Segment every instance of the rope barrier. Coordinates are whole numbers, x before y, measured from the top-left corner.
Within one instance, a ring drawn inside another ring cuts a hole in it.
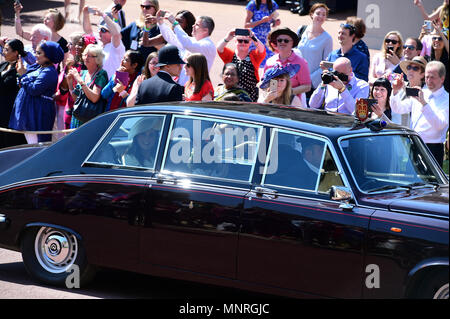
[[[70,133],[77,129],[66,129],[62,130],[46,131],[20,131],[12,129],[0,127],[0,132],[12,133],[21,134],[46,134],[65,133]]]

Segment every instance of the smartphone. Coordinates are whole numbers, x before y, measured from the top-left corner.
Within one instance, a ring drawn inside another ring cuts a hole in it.
[[[127,86],[129,81],[129,74],[128,72],[116,71],[115,74],[115,83],[117,83],[117,80],[121,80],[119,81],[125,86]]]
[[[241,29],[237,28],[236,30],[235,28],[235,35],[238,36],[249,36],[250,34],[249,30],[247,29]]]
[[[372,107],[373,105],[378,103],[378,100],[377,99],[361,98],[360,100],[366,101],[367,103],[369,112],[372,112],[373,111]]]
[[[432,29],[432,21],[430,20],[424,20],[425,29],[427,33],[431,33]]]
[[[328,69],[332,69],[333,67],[333,62],[326,61],[322,61],[323,66],[327,68]]]
[[[270,80],[269,92],[276,92],[278,87],[278,81],[273,79]]]
[[[406,93],[406,96],[413,96],[418,97],[419,95],[419,89],[417,88],[406,87],[405,89]]]
[[[90,7],[88,7],[88,13],[93,14],[95,14],[96,10]]]

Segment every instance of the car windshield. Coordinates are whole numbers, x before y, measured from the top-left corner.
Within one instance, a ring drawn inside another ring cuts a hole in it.
[[[393,190],[423,186],[434,186],[438,184],[449,184],[435,163],[429,156],[424,144],[419,137],[412,135],[372,135],[368,136],[351,137],[341,140],[340,145],[343,151],[348,166],[351,170],[354,178],[360,190],[367,193],[371,193],[381,191]]]

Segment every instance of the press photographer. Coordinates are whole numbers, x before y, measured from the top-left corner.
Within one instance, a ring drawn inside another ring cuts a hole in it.
[[[320,108],[335,112],[338,112],[350,114],[354,112],[355,108],[355,103],[357,98],[367,98],[369,94],[369,84],[365,81],[359,79],[354,75],[351,62],[348,58],[342,57],[336,60],[333,64],[332,71],[328,70],[325,70],[322,75],[322,83],[313,93],[310,100],[310,108]]]

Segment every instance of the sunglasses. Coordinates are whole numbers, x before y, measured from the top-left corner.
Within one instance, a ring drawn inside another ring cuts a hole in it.
[[[244,39],[237,39],[238,43],[245,43],[247,44],[251,41]]]
[[[415,50],[416,48],[412,45],[403,45],[403,49]]]
[[[400,41],[396,40],[390,39],[385,39],[385,43],[391,43],[395,45],[396,44]]]
[[[154,9],[154,6],[150,5],[140,5],[142,9],[144,9],[148,10],[153,7]]]
[[[291,42],[293,40],[289,39],[285,39],[279,38],[278,40],[277,38],[277,43],[284,43],[282,42],[286,43],[286,44]]]
[[[356,32],[356,29],[354,25],[345,23],[342,23],[340,26],[341,28],[348,29],[350,32],[352,34]]]
[[[418,66],[409,65],[405,68],[408,70],[412,70],[418,72],[420,69],[420,67]]]
[[[188,63],[187,63],[184,65],[188,68],[190,68],[192,66]]]
[[[443,41],[442,37],[432,37],[432,41]]]

